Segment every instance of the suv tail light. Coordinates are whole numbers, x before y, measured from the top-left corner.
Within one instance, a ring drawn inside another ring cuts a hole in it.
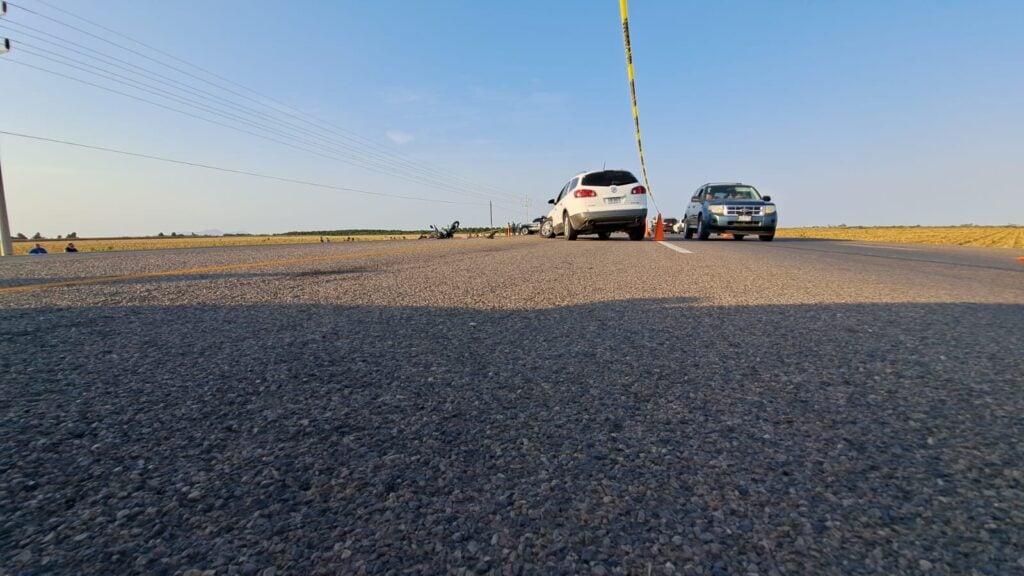
[[[633,188],[632,187],[631,194],[638,195],[646,194],[646,190],[645,187],[641,186],[637,186]]]
[[[596,197],[597,195],[595,191],[590,189],[579,189],[574,192],[574,197],[579,198]]]

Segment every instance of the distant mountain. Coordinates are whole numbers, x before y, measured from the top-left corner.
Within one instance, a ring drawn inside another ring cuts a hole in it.
[[[223,236],[224,232],[220,230],[216,229],[210,229],[197,232],[198,235],[207,236]]]

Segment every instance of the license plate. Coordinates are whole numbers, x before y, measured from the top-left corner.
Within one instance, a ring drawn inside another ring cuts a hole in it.
[[[743,222],[748,222],[752,221],[752,217],[748,215],[749,216],[739,216],[738,221]]]
[[[611,198],[604,198],[605,204],[620,204],[623,198],[619,197],[609,197]]]

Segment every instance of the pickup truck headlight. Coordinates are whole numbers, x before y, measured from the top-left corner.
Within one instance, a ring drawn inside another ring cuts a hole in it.
[[[765,207],[765,213],[768,214],[774,214],[776,211],[776,207],[773,205],[769,205]]]
[[[725,213],[725,206],[723,205],[712,205],[708,208],[712,213],[720,215]]]

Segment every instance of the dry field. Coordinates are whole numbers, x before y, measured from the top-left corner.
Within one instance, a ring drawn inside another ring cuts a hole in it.
[[[320,243],[320,236],[241,236],[219,237],[199,237],[184,236],[180,237],[117,238],[99,239],[43,240],[38,242],[50,253],[63,252],[64,248],[69,242],[73,242],[80,252],[99,252],[129,250],[139,250],[259,245]],[[330,242],[367,241],[397,239],[415,239],[419,234],[399,236],[376,235],[342,236],[329,236]],[[37,242],[32,240],[16,240],[13,245],[15,255],[25,255]]]
[[[805,228],[783,228],[778,230],[777,236],[781,238],[806,238],[905,243],[931,244],[1024,249],[1024,227],[979,227],[865,227],[825,228],[821,227]]]
[[[789,228],[778,229],[777,236],[781,238],[807,238],[900,243],[912,243],[1024,249],[1024,227],[855,227],[837,228],[833,227]],[[83,239],[71,240],[81,252],[94,252],[255,245],[319,243],[320,236],[233,236],[229,237],[188,237]],[[324,237],[333,242],[369,241],[419,238],[418,234],[400,235],[364,235]],[[41,240],[40,244],[50,252],[62,252],[69,240]],[[25,255],[37,242],[30,240],[17,240],[13,244],[15,255]]]

